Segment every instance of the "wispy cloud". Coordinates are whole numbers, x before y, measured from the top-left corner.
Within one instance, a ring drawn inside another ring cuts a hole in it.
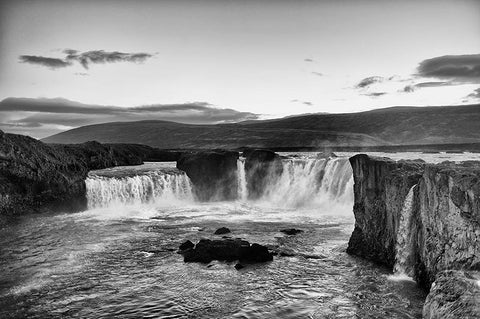
[[[314,62],[314,60],[310,58],[305,58],[304,61],[307,62]]]
[[[22,63],[26,63],[35,64],[47,67],[51,69],[63,68],[72,65],[72,63],[71,62],[56,58],[52,58],[39,56],[29,55],[21,55],[18,60]]]
[[[311,73],[318,76],[324,76],[324,74],[320,72],[312,71]]]
[[[375,83],[383,82],[385,79],[384,77],[378,76],[372,76],[363,79],[354,87],[359,88],[365,88]]]
[[[142,53],[127,53],[116,51],[110,52],[102,50],[97,50],[82,52],[72,49],[66,49],[62,52],[66,55],[62,58],[56,58],[31,55],[23,55],[19,56],[19,61],[22,63],[26,63],[35,64],[47,67],[53,70],[66,67],[73,65],[73,62],[79,62],[85,69],[89,69],[91,64],[100,64],[124,62],[137,63],[141,63],[145,61],[149,58],[153,57],[153,54],[141,52]]]

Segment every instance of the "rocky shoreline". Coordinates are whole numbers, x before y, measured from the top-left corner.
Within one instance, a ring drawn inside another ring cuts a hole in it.
[[[407,257],[412,267],[411,274],[420,285],[430,291],[424,310],[424,318],[477,318],[480,314],[480,283],[477,279],[476,284],[464,284],[464,293],[448,292],[456,286],[450,283],[461,281],[460,277],[475,282],[480,270],[480,162],[427,164],[422,161],[396,161],[386,158],[378,158],[360,154],[351,158],[355,184],[354,188],[355,198],[354,210],[355,218],[355,229],[349,242],[347,252],[393,268],[395,261],[395,250],[403,204],[409,190],[413,187],[413,196],[412,211],[408,221],[408,231],[411,247]],[[441,295],[455,295],[455,298],[448,298],[442,302],[437,302]]]

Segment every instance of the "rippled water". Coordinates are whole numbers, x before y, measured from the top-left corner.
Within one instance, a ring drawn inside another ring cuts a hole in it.
[[[346,245],[353,228],[353,213],[338,210],[336,206],[282,208],[267,202],[236,201],[200,204],[191,202],[170,204],[158,203],[131,204],[119,203],[74,214],[57,214],[28,216],[0,231],[0,318],[268,318],[420,318],[425,294],[410,280],[391,280],[391,271],[345,253]],[[213,262],[209,264],[184,263],[182,256],[176,253],[179,244],[188,238],[194,242],[202,238],[215,238],[214,230],[227,225],[232,231],[232,236],[267,245],[272,249],[293,253],[293,257],[275,256],[272,262],[250,265],[238,271],[233,267],[235,263]],[[284,235],[279,230],[294,227],[305,231],[295,236]]]

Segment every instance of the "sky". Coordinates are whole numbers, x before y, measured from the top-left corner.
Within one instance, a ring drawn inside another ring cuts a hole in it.
[[[102,122],[150,119],[169,120],[198,124],[235,122],[244,120],[272,118],[305,113],[332,113],[355,112],[399,105],[417,106],[471,104],[480,102],[480,1],[476,0],[317,0],[236,0],[174,0],[170,1],[138,0],[13,0],[0,2],[0,101],[0,130],[41,137],[83,125]]]

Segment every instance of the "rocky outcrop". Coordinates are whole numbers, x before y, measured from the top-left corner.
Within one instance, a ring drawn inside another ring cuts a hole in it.
[[[398,162],[385,158],[376,158],[361,154],[350,158],[354,176],[354,189],[355,199],[354,204],[355,226],[354,231],[350,239],[347,251],[348,253],[360,256],[385,265],[393,268],[395,261],[395,249],[397,232],[403,203],[407,194],[412,186],[417,184],[423,171],[424,161],[402,161]]]
[[[365,155],[356,155],[350,159],[354,174],[354,189],[355,197],[354,212],[356,221],[354,231],[350,239],[347,252],[392,267],[395,262],[395,248],[399,234],[400,215],[408,193],[413,186],[413,199],[406,231],[410,234],[407,260],[410,262],[411,274],[422,287],[432,289],[425,305],[424,318],[478,318],[480,286],[479,282],[480,260],[480,162],[428,164],[417,161],[394,161],[387,158],[376,158]]]
[[[271,183],[271,180],[277,178],[282,174],[283,168],[280,156],[272,151],[266,150],[249,150],[244,152],[245,160],[245,169],[248,193],[249,198],[256,199],[262,196],[266,189],[267,183]]]
[[[200,201],[225,200],[234,200],[237,196],[237,160],[239,156],[238,152],[222,150],[216,150],[212,151],[192,152],[182,154],[177,162],[177,168],[185,172],[192,182],[195,195]]]
[[[418,282],[428,287],[435,279],[438,272],[449,269],[457,269],[480,270],[480,162],[467,162],[462,164],[446,163],[435,165],[426,165],[424,174],[420,180],[416,200],[417,204],[415,210],[418,228],[415,250],[416,257],[415,272],[415,277]]]
[[[180,251],[184,256],[184,262],[195,262],[208,263],[213,260],[226,261],[233,261],[237,260],[243,263],[253,263],[264,262],[273,260],[273,255],[269,252],[267,247],[255,243],[251,244],[247,241],[239,239],[227,239],[219,240],[201,239],[193,248]]]
[[[142,164],[144,159],[152,154],[153,148],[137,145],[117,144],[105,145],[95,142],[91,142],[75,145],[46,144],[27,136],[4,133],[0,131],[0,219],[10,216],[41,211],[54,206],[70,209],[83,209],[86,203],[85,194],[85,179],[89,170],[105,168],[120,165],[133,165]]]
[[[428,319],[456,319],[460,318],[467,319],[473,319],[480,318],[480,276],[478,272],[474,272],[453,270],[447,270],[437,274],[437,278],[428,295],[423,308],[423,318]]]

